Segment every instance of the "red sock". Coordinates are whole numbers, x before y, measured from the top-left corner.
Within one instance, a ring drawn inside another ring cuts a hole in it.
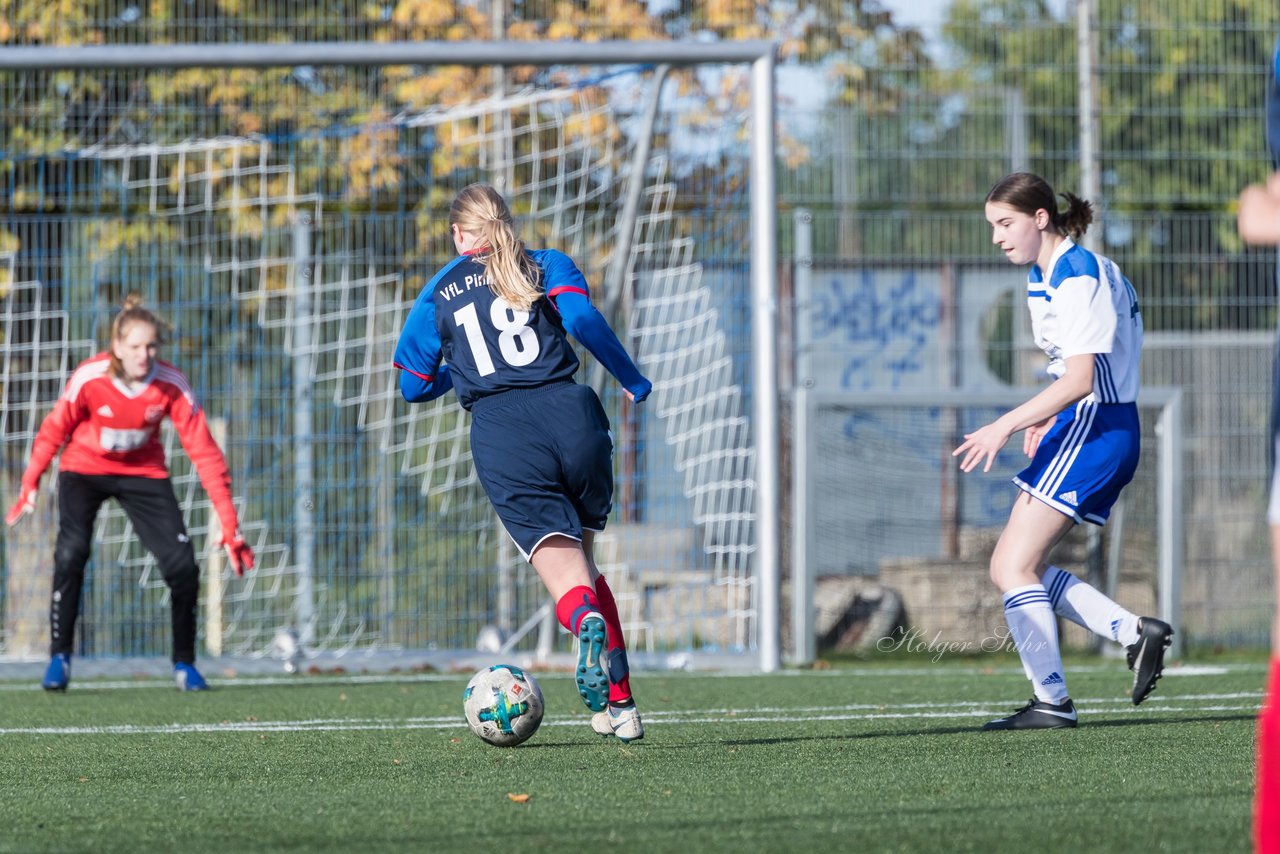
[[[556,605],[556,614],[561,625],[576,636],[582,619],[590,613],[602,613],[601,606],[594,590],[587,586],[579,586],[571,589],[559,599]]]
[[[612,654],[610,671],[610,703],[623,704],[631,702],[631,692],[629,684],[629,667],[627,663],[625,640],[615,599],[604,577],[600,575],[595,583],[601,611],[608,630],[608,649]]]
[[[1280,854],[1280,656],[1271,660],[1268,692],[1258,718],[1257,743],[1257,783],[1255,795],[1254,838],[1256,854]]]

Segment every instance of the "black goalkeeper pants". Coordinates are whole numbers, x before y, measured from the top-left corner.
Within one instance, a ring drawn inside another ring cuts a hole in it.
[[[157,479],[132,476],[100,476],[61,472],[58,477],[59,527],[55,545],[53,589],[50,614],[52,655],[71,654],[86,566],[90,556],[93,528],[99,509],[106,500],[113,497],[126,513],[143,545],[151,552],[169,589],[172,607],[173,662],[194,663],[199,570],[189,536],[169,478]]]

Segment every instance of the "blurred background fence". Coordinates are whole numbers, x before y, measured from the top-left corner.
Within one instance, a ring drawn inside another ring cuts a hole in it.
[[[34,428],[77,360],[102,346],[105,326],[124,291],[136,287],[176,326],[170,351],[211,414],[222,417],[243,518],[258,527],[265,571],[246,589],[229,580],[222,651],[266,655],[274,630],[297,621],[297,520],[315,514],[309,643],[327,649],[466,647],[490,624],[509,637],[540,605],[537,588],[498,537],[463,454],[436,458],[414,442],[426,433],[453,449],[466,424],[453,407],[417,419],[391,394],[386,359],[404,307],[446,252],[440,211],[460,184],[514,168],[532,189],[516,203],[531,240],[578,253],[601,300],[647,365],[676,385],[693,364],[709,369],[659,414],[607,401],[621,434],[616,539],[605,562],[640,567],[626,596],[637,645],[659,651],[753,650],[750,396],[743,70],[723,67],[678,73],[668,87],[626,285],[608,293],[609,245],[651,70],[620,76],[601,68],[500,69],[378,67],[0,72],[0,284],[5,288],[5,497],[12,497]],[[1023,276],[992,249],[980,199],[1006,171],[1027,167],[1098,205],[1092,245],[1118,261],[1138,290],[1147,330],[1143,382],[1184,391],[1182,639],[1193,648],[1266,644],[1270,577],[1263,515],[1276,309],[1275,254],[1239,245],[1232,204],[1243,184],[1267,176],[1261,101],[1280,16],[1271,0],[1217,3],[1023,0],[878,3],[435,2],[10,2],[0,5],[0,42],[9,46],[445,39],[777,39],[781,387],[864,392],[1022,387],[1042,380],[1019,293]],[[162,590],[119,519],[101,528],[81,651],[98,655],[160,654],[168,642]],[[942,474],[931,470],[912,483],[869,483],[853,465],[858,448],[824,443],[828,473],[821,502],[839,543],[892,512],[894,527],[935,530],[939,521],[881,494],[934,494]],[[490,136],[445,141],[439,116],[466,103],[564,87],[585,104],[551,128],[527,108],[520,166]],[[1155,555],[1137,520],[1153,515],[1145,489],[1134,488],[1121,543],[1080,533],[1062,562],[1085,574],[1106,555],[1134,608],[1154,607]],[[5,532],[3,654],[37,655],[43,642],[38,569],[16,570],[14,554],[39,555],[54,519],[47,500],[43,527]],[[982,567],[948,554],[930,534],[890,555],[850,545],[816,573],[871,582],[904,560],[931,562],[969,583]],[[312,415],[322,465],[302,491],[291,474],[301,352],[329,408]],[[695,522],[702,422],[715,425],[722,502]],[[322,283],[307,341],[296,341],[292,300],[301,251]],[[965,522],[977,543],[997,530],[1013,491],[991,475],[981,513]],[[207,521],[181,452],[170,454],[194,532]],[[926,624],[952,600],[907,601],[905,621]],[[579,200],[567,220],[553,197],[565,186]],[[783,580],[796,521],[784,510]],[[294,226],[300,212],[313,218],[304,252]],[[680,297],[684,316],[658,315]],[[588,149],[589,166],[561,154]],[[691,356],[679,341],[709,348]]]

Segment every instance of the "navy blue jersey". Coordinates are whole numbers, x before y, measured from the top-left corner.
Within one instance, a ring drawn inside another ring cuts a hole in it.
[[[454,387],[464,408],[471,409],[477,400],[506,391],[533,388],[572,379],[580,364],[566,336],[566,328],[619,379],[638,401],[648,394],[652,384],[642,376],[600,314],[590,304],[586,280],[570,258],[557,250],[527,251],[542,272],[540,283],[544,295],[527,310],[516,309],[490,289],[483,264],[467,254],[456,258],[437,273],[419,295],[407,319],[394,355],[394,364],[405,372],[401,379],[402,394],[411,402],[430,400]]]

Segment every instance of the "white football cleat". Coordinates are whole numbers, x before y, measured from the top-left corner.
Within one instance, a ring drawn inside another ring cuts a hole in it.
[[[627,743],[642,739],[644,734],[643,725],[637,707],[633,704],[623,707],[611,705],[606,710],[592,714],[591,725],[593,730],[603,736],[616,736],[620,741]]]

